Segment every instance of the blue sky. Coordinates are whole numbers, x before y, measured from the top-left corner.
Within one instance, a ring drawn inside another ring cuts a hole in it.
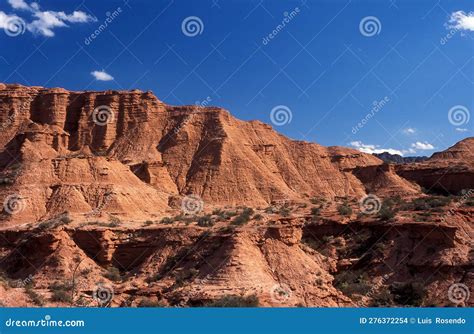
[[[81,90],[131,89],[152,90],[158,98],[170,104],[206,104],[224,107],[237,117],[246,120],[257,119],[273,124],[276,129],[291,138],[316,142],[325,145],[353,146],[367,152],[389,150],[407,155],[429,155],[473,134],[474,114],[474,18],[472,1],[435,1],[413,0],[371,1],[341,0],[287,1],[209,0],[101,1],[83,0],[54,1],[0,0],[0,82]]]

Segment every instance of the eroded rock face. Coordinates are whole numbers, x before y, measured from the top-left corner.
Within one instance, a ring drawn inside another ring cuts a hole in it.
[[[168,209],[168,197],[195,193],[210,205],[266,205],[275,200],[300,198],[304,196],[361,196],[365,194],[364,184],[350,172],[356,166],[376,165],[382,163],[376,157],[349,149],[336,147],[326,148],[315,144],[290,140],[278,134],[269,126],[258,121],[246,122],[235,119],[225,110],[213,107],[204,108],[195,106],[174,107],[166,105],[149,92],[133,91],[71,92],[57,88],[26,87],[17,85],[4,85],[0,91],[0,124],[3,130],[0,134],[0,171],[11,185],[0,189],[2,199],[12,192],[19,193],[27,203],[22,219],[41,220],[66,211],[87,213],[106,212],[130,218],[144,219],[153,213],[159,215]]]
[[[386,300],[379,294],[404,282],[414,285],[419,279],[426,282],[426,294],[435,305],[450,305],[445,293],[451,283],[458,282],[473,286],[472,227],[474,212],[467,196],[433,210],[416,209],[411,199],[427,199],[421,187],[449,194],[474,187],[473,138],[469,138],[421,163],[393,165],[384,163],[374,156],[343,147],[324,147],[311,143],[289,140],[264,123],[239,121],[222,108],[166,105],[149,92],[131,91],[82,92],[0,84],[0,203],[4,209],[0,215],[0,300],[10,306],[22,306],[36,303],[23,287],[31,283],[49,306],[80,305],[96,306],[92,291],[102,284],[112,286],[115,297],[109,303],[113,306],[137,306],[145,297],[173,306],[201,306],[225,296],[258,296],[260,306],[362,306],[388,302],[392,305],[407,305],[404,300]],[[359,200],[369,193],[385,198],[398,199],[396,212],[385,212],[386,218],[360,212]],[[204,200],[204,212],[214,219],[211,225],[201,224],[182,215],[181,198],[190,193]],[[54,295],[58,281],[68,284],[69,301],[55,300]],[[472,305],[472,298],[464,305]]]
[[[464,190],[474,189],[474,138],[471,137],[459,142],[443,152],[434,153],[432,157],[424,162],[420,163],[402,165],[398,165],[396,169],[398,175],[411,181],[416,183],[430,191],[447,194],[457,194]]]

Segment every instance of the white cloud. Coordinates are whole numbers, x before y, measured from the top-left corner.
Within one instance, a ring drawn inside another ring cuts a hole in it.
[[[426,142],[419,142],[418,140],[418,142],[411,144],[411,147],[415,149],[422,150],[430,150],[434,149],[434,146],[431,144],[425,141]]]
[[[95,79],[99,81],[110,81],[115,79],[111,76],[111,75],[107,73],[103,70],[101,71],[95,71],[91,72],[91,75],[94,76]]]
[[[11,6],[14,9],[27,10],[31,10],[33,7],[34,4],[35,8],[39,8],[38,4],[33,2],[31,6],[27,4],[24,0],[8,0],[8,2]]]
[[[403,130],[403,134],[404,133],[408,135],[417,133],[416,132],[416,129],[412,128],[407,128]]]
[[[455,130],[459,132],[466,132],[469,130],[465,128],[456,128]]]
[[[67,14],[62,11],[41,11],[38,3],[32,1],[29,5],[25,0],[8,0],[9,3],[14,10],[20,10],[29,11],[33,18],[32,21],[26,24],[26,29],[36,35],[41,35],[47,37],[53,37],[55,34],[53,29],[60,27],[68,27],[68,24],[93,22],[98,20],[96,18],[81,11],[75,11],[71,14]],[[18,18],[15,14],[14,16]],[[23,19],[23,21],[27,21]]]
[[[451,14],[448,25],[447,24],[448,28],[456,29],[461,30],[467,30],[474,31],[474,12],[466,13],[463,11],[456,11]]]
[[[390,148],[387,149],[383,148],[379,148],[379,145],[365,144],[360,141],[353,141],[349,143],[352,147],[353,147],[364,153],[368,153],[370,154],[387,152],[391,154],[397,154],[403,156],[404,154],[402,151]]]
[[[21,20],[18,16],[13,14],[11,15],[4,13],[6,12],[0,11],[0,29],[4,29],[8,27],[9,22],[10,22],[13,20]]]

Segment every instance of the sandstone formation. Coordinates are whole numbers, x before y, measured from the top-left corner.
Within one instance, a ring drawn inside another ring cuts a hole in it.
[[[221,107],[170,106],[160,101],[150,92],[133,91],[73,92],[62,89],[0,84],[0,241],[0,302],[7,306],[45,305],[54,306],[199,306],[235,303],[254,303],[256,297],[259,306],[334,306],[453,305],[446,292],[452,283],[473,286],[473,237],[474,138],[468,138],[422,162],[388,164],[372,155],[341,147],[325,147],[284,137],[262,122],[237,120]],[[459,306],[472,305],[472,297],[455,303]],[[110,299],[100,300],[97,291],[109,293]],[[365,208],[367,198],[376,202]]]

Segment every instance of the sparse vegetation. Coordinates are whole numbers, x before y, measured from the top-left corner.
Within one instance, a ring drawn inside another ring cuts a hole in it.
[[[386,307],[393,306],[394,303],[392,293],[391,295],[390,290],[383,288],[374,295],[370,304],[371,307]]]
[[[393,199],[385,199],[382,204],[381,208],[378,214],[379,218],[384,221],[388,221],[394,218],[396,214],[396,208],[395,210],[396,201]]]
[[[174,219],[169,217],[165,217],[161,219],[160,223],[163,224],[172,224],[174,221]]]
[[[321,208],[319,207],[313,207],[311,210],[311,214],[313,218],[316,218],[320,216],[321,212]]]
[[[425,211],[430,210],[434,208],[439,208],[443,207],[447,205],[451,202],[451,198],[447,197],[437,196],[431,196],[427,197],[417,198],[412,201],[413,207],[414,210],[419,211]]]
[[[352,213],[352,209],[348,204],[347,202],[342,203],[344,204],[339,205],[337,209],[339,214],[343,216],[350,216]]]
[[[33,289],[33,284],[27,284],[25,287],[25,292],[33,303],[38,306],[40,306],[44,305],[45,301],[44,298]]]
[[[256,295],[244,296],[227,295],[208,303],[203,306],[210,307],[259,307],[259,300]]]
[[[260,214],[255,214],[252,219],[258,221],[262,220],[263,218],[264,217]]]
[[[243,225],[247,223],[250,219],[251,216],[254,212],[255,211],[251,208],[244,208],[242,212],[237,217],[236,216],[232,222],[233,225]]]
[[[112,266],[110,267],[109,267],[107,272],[104,276],[110,280],[113,281],[118,282],[122,280],[121,274],[118,268]]]
[[[350,271],[344,271],[335,275],[334,286],[346,295],[348,296],[352,296],[356,294],[360,295],[364,295],[368,293],[372,288],[372,284],[365,273]]]
[[[121,222],[121,220],[117,217],[110,215],[109,218],[109,224],[106,226],[111,227],[116,227],[120,226]]]
[[[56,282],[49,286],[49,288],[52,292],[51,301],[69,303],[72,301],[71,290],[71,284],[67,282]]]
[[[214,219],[210,216],[212,215],[204,215],[206,216],[199,217],[197,223],[198,226],[203,227],[212,227],[215,223]]]

